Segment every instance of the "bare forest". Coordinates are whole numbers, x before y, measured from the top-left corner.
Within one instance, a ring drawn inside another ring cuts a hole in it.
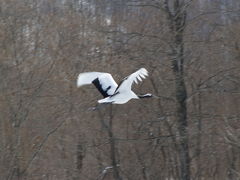
[[[240,0],[235,0],[0,0],[0,180],[240,180]],[[138,93],[150,92],[158,97],[139,100],[132,100],[122,105],[108,105],[93,112],[92,107],[96,106],[98,100],[102,98],[94,86],[76,87],[77,75],[82,72],[94,71],[111,73],[116,82],[142,67],[149,71],[149,77],[139,84],[133,86],[133,90]]]

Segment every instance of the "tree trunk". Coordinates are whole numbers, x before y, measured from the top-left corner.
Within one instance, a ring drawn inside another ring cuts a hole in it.
[[[190,180],[190,162],[189,153],[188,138],[188,134],[187,127],[188,129],[187,114],[187,107],[186,103],[187,93],[184,77],[184,43],[183,39],[186,19],[186,13],[185,4],[179,0],[173,0],[173,8],[170,8],[169,1],[165,0],[164,5],[165,5],[165,9],[168,15],[168,19],[171,39],[172,39],[171,48],[172,53],[171,56],[172,68],[175,79],[175,83],[176,105],[176,112],[177,110],[176,117],[177,122],[179,137],[179,148],[178,148],[180,164],[180,175],[182,180]]]
[[[179,134],[179,148],[180,168],[181,179],[184,180],[190,180],[190,171],[189,167],[190,161],[189,155],[188,138],[188,133],[187,129],[188,125],[187,120],[187,111],[186,100],[187,94],[183,76],[177,73],[175,74],[176,78],[176,87],[177,113],[178,130]]]
[[[109,121],[107,124],[104,120],[104,115],[99,111],[100,120],[103,126],[106,130],[108,134],[110,149],[110,153],[109,151],[110,156],[111,164],[110,168],[113,170],[113,176],[115,180],[122,180],[122,179],[119,172],[117,156],[116,151],[116,143],[114,138],[113,125],[113,112],[112,110],[113,108],[111,103],[109,106]],[[100,178],[104,178],[106,176],[105,175]]]
[[[112,108],[112,103],[110,106],[109,123],[108,133],[110,142],[110,156],[112,163],[113,171],[113,175],[115,180],[120,180],[122,179],[119,174],[118,166],[117,162],[115,148],[116,150],[115,146],[115,142],[113,133],[112,124],[113,117]]]

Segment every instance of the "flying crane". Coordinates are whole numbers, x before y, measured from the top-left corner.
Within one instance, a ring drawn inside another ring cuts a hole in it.
[[[147,75],[148,77],[148,71],[144,68],[139,69],[139,70],[124,78],[119,85],[115,82],[111,74],[102,72],[90,72],[80,73],[77,79],[77,86],[79,87],[85,85],[94,84],[98,91],[103,95],[104,99],[97,100],[99,104],[103,103],[122,104],[127,103],[129,100],[134,99],[148,98],[153,96],[153,95],[149,93],[143,95],[139,95],[135,94],[131,89],[134,81],[138,85],[138,81],[142,81],[142,79],[145,79]]]

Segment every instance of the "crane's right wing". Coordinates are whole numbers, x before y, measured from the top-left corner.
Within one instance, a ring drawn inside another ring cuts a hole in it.
[[[95,86],[104,97],[107,97],[114,94],[115,91],[118,86],[117,84],[112,77],[111,74],[107,73],[99,72],[87,72],[85,73],[80,73],[77,80],[77,86],[79,87],[85,85],[87,85],[93,83]]]
[[[124,79],[119,85],[115,92],[115,93],[120,92],[127,91],[131,91],[131,88],[134,81],[137,84],[139,80],[140,82],[143,81],[141,80],[146,78],[147,75],[148,77],[148,71],[144,68],[142,68],[137,71],[128,76],[129,77],[124,78]]]

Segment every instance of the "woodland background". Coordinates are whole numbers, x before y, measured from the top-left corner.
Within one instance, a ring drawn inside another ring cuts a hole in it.
[[[240,0],[234,0],[36,0],[0,0],[0,142],[0,180],[7,180],[133,180],[235,180],[240,179],[240,39]],[[133,88],[138,93],[150,92],[161,98],[156,98],[130,101],[126,104],[109,106],[96,111],[91,110],[101,96],[93,86],[76,88],[76,79],[80,72],[93,71],[110,72],[117,81],[144,66],[150,72],[148,78]]]

